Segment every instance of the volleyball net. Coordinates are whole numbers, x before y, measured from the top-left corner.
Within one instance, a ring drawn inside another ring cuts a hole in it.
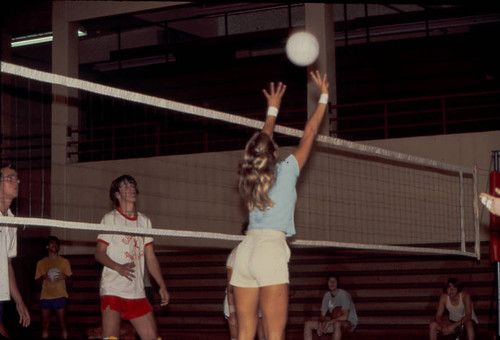
[[[244,144],[255,130],[262,128],[265,111],[265,99],[258,97],[262,107],[243,108],[230,113],[116,88],[79,79],[62,76],[2,62],[2,160],[16,164],[22,183],[14,218],[0,216],[0,223],[31,228],[49,228],[61,238],[75,245],[74,251],[84,251],[86,242],[94,242],[98,232],[117,232],[155,236],[155,243],[170,245],[222,246],[242,239],[241,226],[247,216],[237,190],[237,166],[242,156]],[[479,229],[476,175],[473,169],[326,136],[319,135],[310,159],[302,171],[297,187],[298,197],[295,218],[297,234],[291,241],[291,246],[346,248],[456,255],[479,258]],[[125,173],[134,176],[139,186],[139,210],[152,219],[154,229],[146,231],[99,225],[102,216],[110,209],[108,190],[112,180]],[[282,159],[298,144],[302,131],[296,128],[292,118],[298,114],[286,105],[287,93],[278,120],[288,125],[276,125],[275,133]],[[260,88],[255,88],[255,96],[261,96]]]

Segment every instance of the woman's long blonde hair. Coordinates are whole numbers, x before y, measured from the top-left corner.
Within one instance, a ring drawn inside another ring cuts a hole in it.
[[[239,191],[250,212],[256,207],[263,212],[268,207],[272,207],[275,203],[268,197],[268,192],[276,181],[276,173],[275,175],[276,161],[275,152],[277,148],[271,137],[265,133],[261,132],[256,132],[246,144],[245,152],[243,161],[239,165]]]

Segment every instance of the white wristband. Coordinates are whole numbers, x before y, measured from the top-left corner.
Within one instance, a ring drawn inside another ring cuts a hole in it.
[[[278,108],[277,108],[273,106],[270,106],[268,107],[267,116],[272,116],[277,117],[278,113]]]
[[[329,95],[327,93],[323,93],[320,95],[319,102],[319,103],[323,104],[327,104],[328,103]]]

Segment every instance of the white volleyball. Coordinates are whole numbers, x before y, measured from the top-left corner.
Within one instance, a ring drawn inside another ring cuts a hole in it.
[[[292,34],[288,39],[285,48],[287,56],[291,62],[298,66],[307,66],[315,62],[318,56],[319,52],[319,45],[318,41],[314,35],[310,33],[304,31],[300,31]]]
[[[54,267],[48,270],[50,271],[47,272],[47,276],[50,281],[55,281],[57,276],[60,274],[61,274],[61,272],[58,268]]]

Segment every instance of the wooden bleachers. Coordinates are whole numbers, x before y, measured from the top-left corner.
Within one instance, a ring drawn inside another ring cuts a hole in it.
[[[443,283],[450,277],[459,277],[473,297],[475,310],[480,322],[477,339],[491,339],[496,327],[496,314],[494,268],[489,261],[488,244],[484,244],[482,260],[478,261],[459,257],[428,256],[332,249],[292,249],[289,319],[287,329],[287,339],[292,340],[302,339],[303,324],[306,319],[318,317],[321,299],[326,289],[326,275],[330,272],[337,272],[341,275],[340,286],[352,294],[359,318],[358,328],[347,339],[426,339],[428,324],[434,314]],[[226,276],[225,262],[229,249],[187,249],[158,254],[171,297],[170,305],[165,308],[154,306],[161,336],[165,339],[173,340],[202,339],[207,340],[228,338],[228,333],[222,309]],[[68,323],[72,339],[85,338],[86,328],[100,326],[99,297],[100,267],[91,256],[69,256],[75,278],[68,305]],[[39,335],[40,319],[38,300],[39,292],[34,292],[32,311],[32,331],[34,335]],[[51,327],[51,334],[58,335],[57,322],[54,317]]]
[[[494,271],[485,253],[483,259],[478,261],[455,257],[422,256],[403,254],[383,254],[371,252],[345,251],[329,258],[324,258],[326,252],[322,251],[313,257],[295,251],[295,257],[291,264],[293,294],[291,298],[287,339],[302,339],[302,326],[304,318],[312,318],[319,315],[320,300],[325,291],[326,274],[331,271],[341,273],[340,286],[350,292],[355,303],[359,319],[359,325],[350,338],[355,339],[381,338],[388,339],[391,335],[395,339],[407,338],[426,339],[428,324],[434,314],[443,284],[450,277],[459,277],[473,296],[476,314],[479,318],[480,323],[478,332],[490,339],[496,323],[492,318],[496,311],[494,291]]]

